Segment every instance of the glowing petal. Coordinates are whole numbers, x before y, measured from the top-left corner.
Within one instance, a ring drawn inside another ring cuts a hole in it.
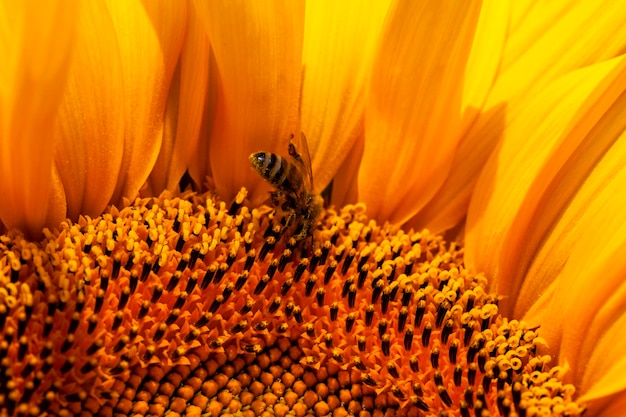
[[[86,2],[80,16],[76,50],[67,87],[59,112],[55,159],[64,187],[67,200],[67,216],[76,220],[80,214],[98,216],[110,201],[116,185],[124,147],[123,101],[123,82],[117,40],[109,13],[103,2]]]
[[[500,1],[484,1],[468,62],[463,85],[463,123],[467,130],[479,115],[491,90],[498,71],[508,27],[509,3]],[[428,203],[408,224],[418,229],[426,227],[433,232],[441,232],[453,226],[466,214],[470,196],[469,192],[461,192],[465,189],[472,189],[479,172],[492,149],[489,142],[461,140],[452,169],[441,187]]]
[[[360,123],[357,139],[348,153],[338,171],[336,176],[333,181],[332,186],[332,203],[341,206],[358,200],[358,173],[364,147],[363,130],[363,123]]]
[[[541,292],[558,274],[564,263],[563,255],[569,254],[567,247],[577,238],[569,232],[560,237],[559,245],[564,249],[556,255],[547,245],[543,256],[536,253],[541,243],[553,229],[568,201],[580,186],[586,172],[592,168],[597,158],[614,140],[616,130],[624,127],[612,125],[612,134],[589,133],[612,105],[626,84],[625,60],[614,60],[575,72],[550,86],[524,108],[512,114],[500,146],[488,162],[478,182],[468,215],[466,240],[468,265],[494,277],[493,289],[500,294],[518,298],[517,314],[522,314]],[[533,256],[538,264],[543,263],[536,276],[529,278],[525,293],[519,294],[523,279],[528,272]],[[504,311],[512,311],[515,298],[503,299]],[[550,263],[542,262],[549,253]]]
[[[210,159],[212,174],[217,192],[226,199],[232,198],[243,184],[254,191],[257,198],[264,194],[258,186],[262,181],[249,166],[248,157],[253,151],[263,150],[286,154],[290,135],[299,133],[298,110],[300,88],[302,40],[304,23],[304,4],[299,1],[256,2],[238,1],[217,1],[205,2],[197,1],[195,5],[204,24],[214,52],[220,79],[218,102],[208,154],[202,156]],[[204,177],[194,179],[203,183]]]
[[[507,34],[510,3],[496,0],[488,0],[483,2],[473,42],[467,64],[463,86],[463,100],[464,118],[468,123],[477,115],[471,112],[482,108],[498,73]]]
[[[373,59],[381,28],[389,6],[390,1],[363,2],[359,0],[338,2],[329,0],[307,2],[303,52],[304,80],[302,102],[302,130],[306,133],[313,161],[313,169],[317,191],[321,191],[335,175],[339,166],[348,153],[356,138],[365,106],[365,85]],[[345,193],[338,190],[340,196]]]
[[[371,78],[371,89],[366,109],[365,146],[359,177],[359,199],[365,202],[372,216],[396,222],[404,222],[414,215],[431,198],[445,178],[451,165],[458,141],[461,125],[462,81],[480,10],[480,3],[467,2],[449,4],[434,2],[403,2],[396,4],[387,21]]]
[[[532,323],[541,323],[542,334],[551,346],[560,347],[558,353],[561,361],[574,364],[572,378],[588,401],[593,400],[592,409],[607,401],[613,401],[612,396],[617,393],[626,394],[626,379],[615,376],[624,374],[626,364],[623,358],[626,341],[623,332],[626,315],[626,285],[623,278],[626,274],[626,216],[624,209],[623,191],[626,186],[626,171],[623,162],[626,158],[626,135],[621,132],[626,128],[622,115],[626,100],[623,94],[608,111],[586,140],[579,153],[581,159],[589,159],[595,164],[590,175],[583,162],[575,159],[565,166],[559,182],[567,189],[567,183],[580,183],[577,191],[558,220],[546,241],[539,250],[522,289],[518,309],[523,311],[531,301],[530,296],[539,299],[528,311],[526,317]],[[546,291],[540,286],[552,280]],[[603,145],[608,142],[611,149],[605,150]],[[621,137],[615,141],[616,130]]]
[[[603,403],[601,408],[596,412],[594,408],[594,414],[588,413],[584,414],[589,416],[598,417],[612,417],[621,415],[626,406],[626,396],[617,394],[610,400]]]
[[[544,214],[536,224],[538,231],[549,231],[549,235],[545,236],[533,259],[523,286],[520,291],[516,311],[521,314],[528,310],[533,300],[543,293],[543,287],[558,275],[564,273],[560,270],[571,260],[570,254],[581,240],[587,240],[589,223],[595,223],[595,218],[608,219],[620,218],[624,203],[622,190],[624,185],[620,176],[626,154],[623,149],[624,138],[615,139],[626,126],[618,120],[626,101],[621,96],[581,145],[577,151],[563,167],[556,179],[556,183],[543,195],[540,209]],[[590,255],[585,255],[585,262],[594,262]],[[606,233],[615,233],[615,230],[607,230]]]
[[[220,89],[220,81],[214,54],[209,46],[208,67],[208,80],[203,108],[199,109],[202,111],[200,129],[196,139],[191,142],[187,151],[188,170],[192,180],[199,189],[215,189],[215,185],[211,176],[213,171],[210,157],[211,137],[215,120],[218,101],[218,97]],[[248,169],[247,165],[244,169]]]
[[[184,37],[187,9],[187,2],[129,2],[112,0],[107,2],[118,37],[123,72],[124,88],[124,100],[122,104],[125,117],[125,138],[121,168],[116,189],[113,198],[114,203],[122,197],[134,197],[147,178],[158,155],[163,135],[165,110],[170,83],[175,69]]]
[[[512,11],[509,36],[495,95],[511,96],[513,92],[532,94],[525,86],[538,83],[543,84],[573,69],[579,68],[614,57],[623,51],[625,44],[626,28],[623,23],[626,16],[626,3],[607,1],[571,0],[548,3],[527,0],[511,3]]]
[[[551,346],[560,347],[557,352],[561,362],[572,364],[573,370],[569,377],[580,389],[583,401],[589,402],[590,412],[595,415],[609,403],[614,403],[616,394],[623,397],[626,393],[626,380],[623,376],[626,369],[626,361],[623,354],[626,344],[623,331],[626,319],[626,285],[623,279],[626,271],[626,237],[626,222],[622,207],[615,195],[626,186],[626,171],[621,163],[626,155],[626,136],[622,138],[607,154],[576,197],[573,206],[586,202],[590,205],[589,210],[578,209],[579,220],[572,226],[574,235],[581,236],[574,246],[562,272],[526,315],[532,324],[541,322],[541,332]],[[568,212],[564,217],[571,217]]]
[[[191,7],[189,11],[186,37],[181,52],[179,65],[173,79],[168,98],[164,135],[160,153],[150,177],[150,185],[153,191],[152,195],[157,195],[164,189],[175,189],[187,167],[188,159],[188,150],[192,145],[197,146],[203,114],[209,79],[209,61],[210,47],[207,36],[197,14],[195,7]]]
[[[617,294],[607,299],[607,304],[599,311],[600,315],[591,324],[592,333],[586,337],[578,331],[580,337],[577,342],[584,340],[585,353],[589,352],[589,358],[579,358],[578,363],[587,365],[575,368],[580,374],[575,376],[581,377],[580,385],[582,396],[582,401],[590,401],[590,411],[604,408],[617,402],[621,402],[623,408],[626,398],[626,358],[624,354],[626,347],[626,338],[623,333],[626,325],[626,312],[624,307],[626,303],[626,288],[622,282]],[[612,279],[614,284],[622,281],[626,271],[623,267],[619,269],[620,275],[609,277],[603,274],[602,278]],[[618,254],[623,258],[626,254],[623,246]],[[567,330],[573,330],[574,326],[569,326]]]
[[[426,225],[433,230],[441,230],[451,226],[462,219],[466,212],[473,189],[479,174],[497,143],[506,125],[505,121],[506,115],[513,107],[522,107],[543,91],[547,84],[573,70],[614,56],[622,51],[626,45],[624,39],[626,12],[626,4],[621,2],[570,1],[545,3],[533,1],[511,3],[512,11],[498,75],[477,121],[471,107],[465,121],[475,121],[461,142],[453,164],[454,168],[434,198],[419,216],[414,225]],[[468,81],[466,85],[480,85],[480,73],[474,81]],[[468,103],[473,107],[481,103],[477,99]],[[471,79],[474,73],[470,68],[467,75]],[[503,18],[501,22],[509,22]]]
[[[0,217],[7,227],[19,228],[35,236],[39,234],[44,225],[56,225],[66,214],[62,189],[57,189],[61,182],[53,181],[53,166],[54,142],[51,135],[57,110],[65,87],[74,39],[78,6],[70,2],[41,3],[37,2],[7,2],[0,3],[0,52],[2,60],[0,67],[0,161]]]

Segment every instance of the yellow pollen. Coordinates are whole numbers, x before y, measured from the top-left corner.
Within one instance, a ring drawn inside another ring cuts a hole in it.
[[[82,217],[77,223],[64,222],[58,231],[45,230],[42,242],[29,242],[16,230],[0,237],[0,416],[32,415],[113,415],[364,416],[498,416],[581,415],[585,409],[575,401],[574,387],[561,383],[562,368],[550,366],[551,357],[541,353],[545,343],[536,329],[498,315],[498,297],[487,293],[485,276],[469,274],[463,263],[463,248],[433,235],[374,223],[360,204],[325,211],[312,238],[298,242],[285,236],[267,208],[249,209],[244,189],[230,205],[206,195],[137,199],[131,207],[111,208],[99,218]]]

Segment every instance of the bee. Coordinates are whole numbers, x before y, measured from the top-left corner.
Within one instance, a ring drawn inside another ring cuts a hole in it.
[[[289,141],[288,150],[289,159],[274,153],[261,151],[252,153],[249,158],[251,165],[261,177],[275,188],[270,194],[271,199],[279,218],[282,218],[285,230],[294,225],[295,229],[294,237],[297,242],[311,235],[321,214],[323,206],[323,200],[321,196],[313,192],[313,183],[311,162],[305,137],[302,133],[297,147],[294,141],[294,135],[292,134]]]

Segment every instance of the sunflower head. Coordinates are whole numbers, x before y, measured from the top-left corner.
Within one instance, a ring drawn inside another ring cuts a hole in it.
[[[230,206],[212,196],[191,194],[136,200],[133,205],[75,223],[64,223],[58,233],[46,232],[43,242],[31,243],[15,233],[3,238],[2,350],[4,375],[7,380],[4,408],[9,414],[31,412],[65,415],[94,414],[241,413],[245,415],[286,414],[345,415],[362,412],[407,415],[446,410],[453,415],[488,412],[506,415],[534,415],[546,409],[557,415],[574,415],[582,410],[572,401],[573,387],[559,383],[560,368],[549,368],[550,357],[540,353],[544,341],[525,323],[500,317],[497,298],[485,291],[486,277],[472,274],[464,267],[462,247],[426,232],[405,231],[390,224],[380,225],[368,218],[362,205],[325,210],[313,235],[315,245],[307,250],[272,220],[267,207],[249,208],[243,190]]]

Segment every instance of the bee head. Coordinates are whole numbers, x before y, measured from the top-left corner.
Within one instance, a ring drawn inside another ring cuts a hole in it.
[[[266,159],[266,153],[264,152],[254,152],[249,156],[249,160],[252,166],[255,170],[260,171],[265,163]]]

